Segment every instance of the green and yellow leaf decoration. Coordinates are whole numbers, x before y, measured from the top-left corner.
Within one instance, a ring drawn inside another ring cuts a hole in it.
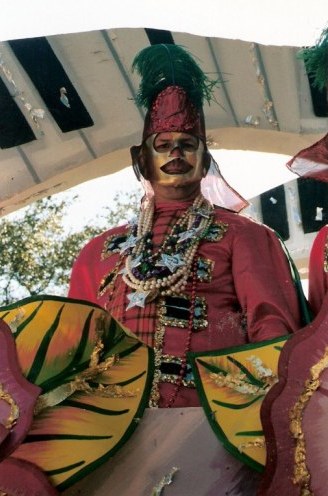
[[[39,296],[34,298],[26,299],[0,309],[0,316],[11,328],[16,341],[18,358],[25,378],[43,388],[37,404],[33,424],[24,442],[11,456],[32,462],[45,472],[54,486],[62,491],[105,461],[119,449],[134,431],[147,404],[153,371],[153,351],[141,342],[100,307],[83,301],[51,296]]]
[[[277,380],[277,371],[279,356],[282,348],[289,336],[284,336],[273,340],[220,350],[201,353],[190,353],[189,356],[192,366],[196,384],[206,415],[214,431],[227,450],[242,461],[258,471],[263,471],[266,459],[266,453],[264,439],[260,417],[260,410],[263,399],[270,388]]]

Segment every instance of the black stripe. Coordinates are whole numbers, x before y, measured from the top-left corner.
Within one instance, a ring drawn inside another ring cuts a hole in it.
[[[55,469],[47,471],[44,472],[49,476],[52,476],[70,471],[81,466],[85,464],[85,461],[83,460],[74,464],[69,465]]]
[[[66,132],[92,126],[93,122],[81,99],[51,47],[49,43],[45,37],[17,40],[12,40],[8,42],[15,55],[29,76],[46,105],[52,116],[62,131]],[[66,107],[60,100],[60,90],[63,86],[66,90],[70,108]]]
[[[154,29],[150,28],[145,28],[145,31],[151,45],[164,43],[165,44],[175,44],[173,38],[173,37],[170,31]]]
[[[12,97],[2,79],[0,77],[0,147],[3,149],[21,145],[36,139],[34,134],[23,114],[17,105],[13,97]]]
[[[45,393],[46,392],[59,386],[60,383],[65,381],[69,375],[77,374],[77,370],[81,370],[81,364],[84,370],[86,364],[88,364],[89,356],[83,363],[82,361],[83,355],[85,351],[88,341],[90,330],[90,326],[94,310],[93,308],[89,313],[83,327],[82,334],[77,347],[74,355],[70,363],[58,374],[50,378],[44,382],[39,385]]]
[[[122,415],[129,412],[129,409],[119,410],[113,410],[97,407],[97,406],[86,403],[81,402],[77,400],[70,400],[68,399],[63,401],[60,405],[61,406],[76,408],[89,411],[100,414],[111,416],[117,416]]]
[[[57,331],[60,320],[61,314],[63,310],[65,305],[62,305],[53,321],[52,325],[50,327],[46,332],[43,337],[40,345],[37,351],[32,365],[28,374],[26,378],[32,383],[37,384],[37,379],[43,367],[46,354],[49,347],[52,339],[56,331]]]
[[[43,302],[42,300],[39,304],[33,311],[21,324],[17,326],[17,330],[15,334],[15,338],[17,339],[17,337],[25,328],[36,316],[38,312],[41,308],[43,306]]]

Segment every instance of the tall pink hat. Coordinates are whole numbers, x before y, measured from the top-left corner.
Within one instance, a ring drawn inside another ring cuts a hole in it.
[[[145,120],[143,134],[143,142],[151,135],[161,132],[184,132],[198,137],[206,144],[205,120],[202,108],[198,109],[195,106],[190,100],[185,89],[177,85],[173,85],[167,87],[158,94],[147,113]]]

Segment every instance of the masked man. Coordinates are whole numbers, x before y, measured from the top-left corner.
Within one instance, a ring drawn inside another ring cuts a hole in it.
[[[114,228],[92,240],[82,251],[73,267],[69,296],[94,302],[104,307],[118,320],[154,349],[156,368],[149,406],[171,407],[198,406],[199,402],[193,383],[187,358],[188,352],[220,349],[273,338],[296,330],[301,326],[298,302],[287,259],[275,234],[268,228],[237,213],[247,204],[223,179],[207,148],[202,106],[205,100],[211,101],[213,84],[186,51],[175,45],[154,45],[137,54],[134,64],[142,79],[137,103],[146,106],[147,112],[141,145],[132,147],[131,152],[135,172],[146,188],[137,223]]]

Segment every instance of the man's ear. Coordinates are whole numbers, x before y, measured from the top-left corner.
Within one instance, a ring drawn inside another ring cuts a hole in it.
[[[145,152],[142,146],[143,145],[137,145],[130,147],[130,152],[132,160],[133,170],[139,182],[141,174],[145,179],[148,179],[146,165]]]

